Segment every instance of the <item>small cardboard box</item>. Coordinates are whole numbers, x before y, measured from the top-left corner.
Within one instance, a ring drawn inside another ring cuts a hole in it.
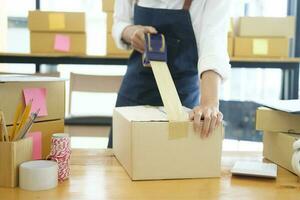
[[[84,33],[85,31],[85,13],[79,12],[56,12],[34,11],[29,11],[28,18],[28,27],[30,31],[41,32],[75,32]]]
[[[241,37],[283,37],[292,38],[295,36],[295,32],[296,22],[295,17],[291,16],[287,16],[289,17],[242,17],[239,19],[238,34]]]
[[[296,140],[300,139],[300,135],[295,134],[291,134],[276,132],[271,132],[265,131],[263,135],[263,143],[264,147],[263,152],[263,156],[267,159],[294,173],[293,170],[291,163],[292,159],[292,156],[294,152],[293,149],[293,144]]]
[[[19,171],[18,169],[20,164],[26,161],[28,161],[32,159],[32,139],[28,138],[13,142],[0,142],[0,187],[16,187],[18,184],[18,175]]]
[[[127,55],[129,56],[131,52],[130,50],[123,50],[118,48],[115,43],[111,34],[107,34],[107,55],[119,55],[123,56]]]
[[[300,115],[292,114],[285,112],[275,110],[264,107],[261,107],[257,109],[256,114],[256,129],[262,131],[279,132],[292,133],[296,133],[300,134]]]
[[[37,132],[41,132],[41,141],[42,155],[42,159],[47,159],[45,158],[49,155],[51,148],[51,139],[53,134],[56,133],[63,133],[64,131],[64,119],[60,119],[62,120],[58,120],[41,122],[34,123],[29,133]],[[12,127],[13,126],[8,126],[8,130],[9,132]]]
[[[289,42],[290,42],[288,38],[257,38],[241,37],[237,37],[235,38],[234,47],[234,55],[238,57],[281,57],[285,58],[289,56]]]
[[[30,47],[31,53],[57,54],[64,55],[85,55],[86,53],[86,34],[84,33],[69,33],[35,32],[31,32],[30,35]]]
[[[113,151],[116,157],[127,172],[132,180],[176,179],[191,178],[198,178],[219,177],[221,172],[221,156],[223,133],[223,127],[217,128],[209,139],[201,139],[199,134],[194,134],[192,122],[188,122],[188,134],[184,138],[172,139],[169,138],[169,123],[166,114],[156,107],[142,106],[134,107],[119,107],[114,110],[113,119]]]
[[[232,37],[228,37],[228,54],[231,58],[233,56],[234,50],[234,38]]]
[[[23,89],[34,88],[46,88],[46,103],[48,114],[47,116],[38,117],[35,121],[47,121],[51,120],[64,119],[65,113],[65,80],[60,78],[50,77],[24,76],[8,76],[2,75],[0,78],[0,96],[6,98],[1,98],[0,104],[0,108],[4,113],[7,125],[12,125],[14,121],[14,116],[20,101],[23,105],[24,110],[25,105],[23,93]]]
[[[102,0],[102,11],[105,12],[114,12],[114,8],[115,0]]]
[[[113,21],[113,13],[107,13],[107,33],[111,34],[112,33]]]

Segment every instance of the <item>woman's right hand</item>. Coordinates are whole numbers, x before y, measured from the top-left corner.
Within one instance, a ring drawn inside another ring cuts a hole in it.
[[[136,50],[141,53],[143,53],[145,49],[145,34],[147,33],[156,34],[157,32],[157,31],[154,27],[150,26],[132,25],[128,26],[127,26],[122,33],[122,39],[129,44]]]

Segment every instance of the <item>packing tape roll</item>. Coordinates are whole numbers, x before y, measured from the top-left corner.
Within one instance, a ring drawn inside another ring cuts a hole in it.
[[[295,173],[300,177],[300,138],[298,141],[294,142],[293,146],[294,152],[293,156],[292,157],[292,167]]]
[[[35,161],[31,161],[25,162],[20,165],[19,172],[19,185],[21,189],[33,191],[48,190],[56,187],[58,183],[58,166],[56,162],[52,161],[41,160],[37,160]]]

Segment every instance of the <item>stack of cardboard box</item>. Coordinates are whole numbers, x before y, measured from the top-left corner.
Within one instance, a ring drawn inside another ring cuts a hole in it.
[[[114,5],[115,1],[113,0],[102,0],[102,9],[107,15],[107,55],[120,56],[118,55],[125,56],[130,56],[128,55],[132,52],[128,50],[123,50],[118,48],[115,43],[112,36],[113,17],[114,9]]]
[[[294,38],[295,32],[295,17],[288,16],[290,17],[278,17],[274,18],[270,17],[242,17],[239,19],[238,32],[238,37],[235,38],[234,56],[241,57],[289,57],[290,47],[290,39]]]
[[[41,135],[40,139],[41,143],[39,145],[41,149],[41,155],[38,157],[45,158],[49,155],[50,151],[51,143],[51,138],[53,133],[59,133],[64,132],[65,101],[65,82],[63,79],[51,77],[18,76],[0,76],[0,96],[6,98],[1,98],[0,105],[0,110],[3,111],[6,121],[8,132],[10,132],[14,122],[15,118],[15,114],[17,110],[19,104],[21,103],[23,108],[25,108],[24,89],[27,89],[33,96],[33,103],[34,103],[40,106],[44,103],[47,111],[47,114],[38,117],[29,132],[39,132]],[[37,95],[36,91],[40,90],[44,91],[43,97]]]
[[[293,143],[299,139],[300,139],[300,115],[291,114],[286,112],[278,111],[263,107],[259,107],[256,113],[256,129],[263,131],[263,143],[264,147],[263,152],[263,156],[267,159],[292,172],[293,172],[291,163],[293,152]]]
[[[85,21],[85,13],[59,12],[50,12],[34,11],[30,11],[28,17],[28,25],[30,32],[30,45],[31,53],[61,54],[74,55],[82,55],[86,54],[86,44]]]

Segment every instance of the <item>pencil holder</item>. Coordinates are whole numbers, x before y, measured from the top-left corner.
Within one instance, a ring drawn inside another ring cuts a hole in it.
[[[18,141],[8,142],[0,142],[0,187],[14,187],[18,186],[19,170],[19,165],[23,162],[27,161],[32,160],[32,140],[31,138],[27,138]]]

